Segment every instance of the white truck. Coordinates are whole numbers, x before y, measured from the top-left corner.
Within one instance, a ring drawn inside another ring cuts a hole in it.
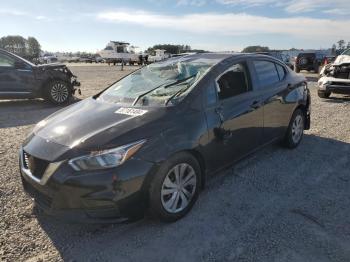
[[[125,42],[117,41],[110,41],[104,49],[98,52],[99,55],[108,63],[113,63],[114,65],[117,63],[140,64],[140,55],[142,54],[137,54],[136,49],[138,48],[136,47],[130,46],[130,44]]]

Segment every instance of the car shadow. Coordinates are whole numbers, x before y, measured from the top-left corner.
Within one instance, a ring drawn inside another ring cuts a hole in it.
[[[41,120],[45,118],[51,114],[63,108],[68,105],[62,106],[56,106],[48,102],[41,99],[26,99],[24,100],[0,100],[0,128],[5,128],[22,126],[35,124]],[[75,98],[70,101],[69,105],[81,101]]]
[[[306,76],[307,81],[310,82],[318,82],[319,77],[318,79],[318,77],[310,76]]]
[[[342,103],[347,102],[345,103],[350,103],[350,96],[348,95],[336,95],[338,96],[331,95],[329,98],[325,99],[323,99],[324,102],[331,103]]]
[[[209,246],[216,241],[224,241],[221,231],[224,224],[235,231],[224,235],[232,241],[238,241],[249,233],[249,228],[261,227],[260,221],[266,219],[271,226],[279,225],[281,219],[295,219],[291,214],[295,216],[306,217],[299,207],[308,204],[310,185],[315,185],[316,190],[321,185],[327,189],[313,192],[312,201],[322,200],[327,197],[331,199],[335,191],[328,187],[329,180],[334,179],[343,183],[348,180],[347,169],[342,172],[332,172],[349,162],[349,158],[344,158],[350,151],[350,144],[337,140],[306,134],[300,146],[292,151],[275,145],[268,146],[215,176],[209,181],[206,188],[201,194],[197,203],[192,211],[184,218],[176,223],[168,224],[160,223],[147,217],[136,222],[124,224],[73,224],[56,220],[39,212],[34,212],[41,227],[50,239],[64,261],[74,259],[75,261],[98,260],[106,261],[111,260],[118,261],[118,257],[128,261],[137,261],[143,257],[152,260],[167,260],[167,255],[173,255],[180,260],[174,252],[182,253],[189,260],[199,260],[198,255],[204,254]],[[338,186],[337,190],[342,190],[342,196],[349,195],[347,188]],[[188,246],[196,245],[198,249],[195,254],[188,250]],[[319,213],[322,208],[316,205],[309,212]],[[173,248],[173,241],[180,241],[175,252]],[[284,232],[276,237],[283,239]],[[334,154],[342,157],[328,158]],[[305,221],[306,227],[310,227],[309,221]],[[161,255],[154,251],[161,249]],[[285,164],[279,166],[280,161]],[[292,212],[293,208],[299,212]],[[247,230],[240,231],[240,227]]]

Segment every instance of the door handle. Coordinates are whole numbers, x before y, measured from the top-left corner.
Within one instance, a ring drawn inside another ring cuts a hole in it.
[[[255,101],[249,106],[254,109],[259,109],[257,108],[261,107],[261,103],[259,101]]]

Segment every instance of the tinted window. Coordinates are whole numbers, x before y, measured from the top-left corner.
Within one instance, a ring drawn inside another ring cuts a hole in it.
[[[279,82],[279,77],[274,63],[273,62],[265,61],[254,61],[253,63],[256,71],[260,86],[261,87],[269,86],[270,85]]]
[[[285,70],[281,65],[277,64],[275,64],[277,69],[280,80],[283,80],[286,74]]]
[[[249,91],[248,76],[247,70],[245,65],[241,63],[234,65],[217,80],[217,86],[218,96],[220,100],[221,100],[241,94],[246,92]]]
[[[0,67],[13,67],[14,65],[15,60],[9,57],[2,54],[0,54]]]

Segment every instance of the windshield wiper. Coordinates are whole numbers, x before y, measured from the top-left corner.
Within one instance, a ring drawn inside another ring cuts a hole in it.
[[[188,85],[187,87],[179,90],[175,93],[172,95],[166,100],[164,105],[167,106],[168,103],[174,98],[185,92],[189,87]]]
[[[163,84],[160,85],[155,87],[156,88],[151,89],[148,91],[144,93],[143,93],[135,98],[134,102],[133,102],[132,106],[135,106],[136,104],[139,100],[139,99],[148,94],[161,87],[165,85]]]
[[[195,74],[180,80],[178,80],[172,83],[168,84],[162,84],[158,86],[154,87],[156,88],[151,89],[148,91],[138,96],[137,96],[132,105],[135,106],[139,99],[161,87],[167,88],[171,86],[176,85],[180,83],[184,82],[196,76],[198,74]]]

